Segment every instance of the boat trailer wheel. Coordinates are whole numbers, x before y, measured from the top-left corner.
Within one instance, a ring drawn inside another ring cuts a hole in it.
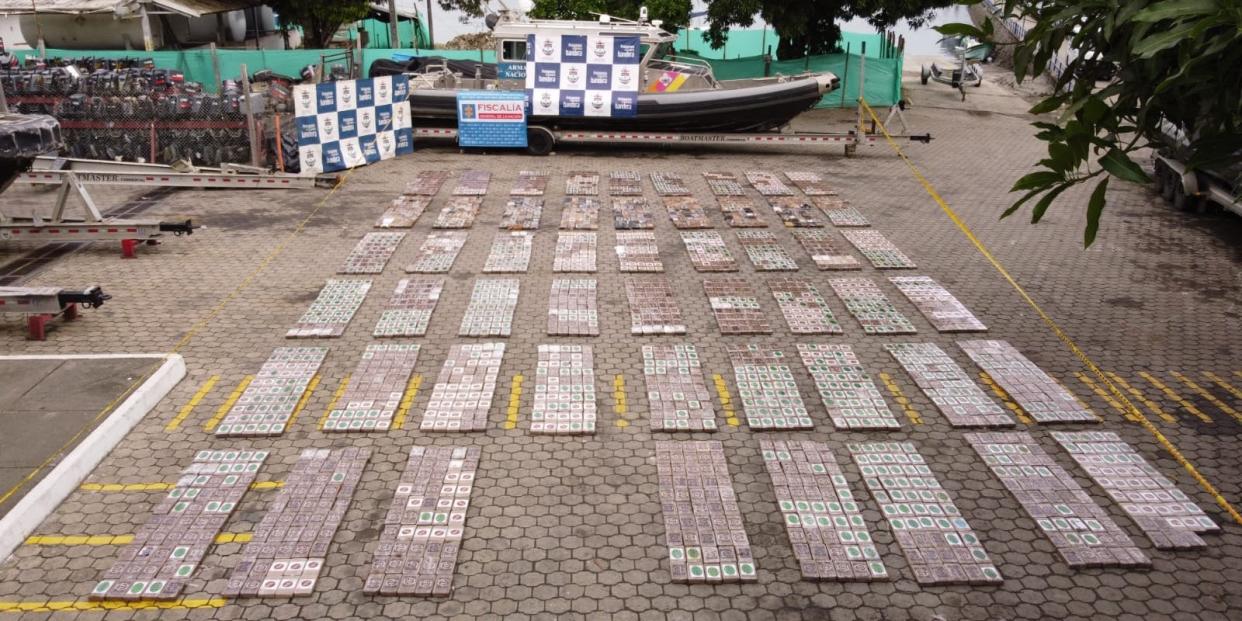
[[[555,144],[555,137],[549,129],[539,126],[530,126],[527,130],[527,139],[528,143],[527,150],[529,154],[542,156],[550,154]]]

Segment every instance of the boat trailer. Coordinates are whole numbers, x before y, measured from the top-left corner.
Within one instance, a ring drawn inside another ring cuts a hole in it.
[[[559,144],[664,145],[711,144],[736,145],[841,145],[846,157],[854,155],[860,145],[872,145],[886,141],[884,134],[877,131],[874,123],[869,127],[863,124],[859,106],[860,123],[857,128],[847,132],[805,132],[801,131],[736,133],[722,132],[657,132],[590,130],[558,130],[539,125],[531,125],[527,127],[528,153],[534,155],[547,155]],[[456,140],[458,136],[457,128],[417,128],[413,130],[415,139],[430,140]],[[933,139],[930,133],[920,134],[893,134],[892,138],[927,144]],[[895,118],[901,123],[903,130],[907,130],[900,103],[891,107],[886,126]]]
[[[597,131],[583,130],[555,130],[533,124],[528,129],[528,153],[534,155],[547,155],[559,144],[658,145],[716,144],[731,145],[841,145],[846,156],[852,156],[860,145],[872,145],[884,141],[883,134],[853,131],[840,133],[818,132],[781,132],[731,133]],[[414,128],[414,138],[425,140],[456,140],[459,131],[454,128]],[[932,138],[930,134],[917,135],[897,135],[893,137],[914,142],[929,143]]]
[[[98,285],[79,290],[71,290],[54,287],[0,287],[0,314],[19,313],[27,315],[28,340],[46,340],[46,323],[60,314],[67,322],[76,319],[78,315],[78,305],[96,308],[112,297],[104,293]]]
[[[7,215],[0,208],[0,241],[66,242],[121,241],[122,258],[134,258],[138,243],[156,244],[164,234],[171,233],[176,236],[192,234],[195,228],[191,220],[173,221],[105,217],[99,210],[87,189],[86,185],[245,189],[297,189],[312,188],[326,180],[317,177],[267,173],[244,166],[229,166],[219,169],[179,172],[171,166],[68,158],[38,157],[30,170],[19,174],[14,181],[37,185],[59,185],[52,213],[47,219],[37,216],[20,217]],[[68,201],[74,194],[81,200],[82,212],[81,217],[66,217]]]

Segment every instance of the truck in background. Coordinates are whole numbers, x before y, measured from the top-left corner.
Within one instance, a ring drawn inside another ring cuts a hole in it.
[[[1153,153],[1154,187],[1164,200],[1178,210],[1205,213],[1217,207],[1242,216],[1242,163],[1231,166],[1190,171],[1185,162],[1188,158],[1187,141],[1183,130],[1166,121],[1163,125],[1164,144]]]

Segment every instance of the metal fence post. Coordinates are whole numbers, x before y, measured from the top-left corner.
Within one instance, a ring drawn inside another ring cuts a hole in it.
[[[155,43],[150,18],[145,4],[140,5],[140,15],[145,51],[150,52],[155,50]]]
[[[396,49],[401,47],[398,19],[398,13],[396,0],[388,0],[388,6],[390,21],[389,25],[390,33],[390,38],[389,47]]]
[[[240,66],[242,88],[250,150],[250,166],[260,166],[260,139],[255,114],[252,103],[251,84],[246,63]]]
[[[844,108],[844,105],[848,83],[850,52],[851,43],[847,41],[846,43],[843,74],[841,78],[841,102],[840,107]]]
[[[866,42],[861,42],[860,65],[858,75],[858,80],[859,84],[858,91],[858,132],[860,136],[864,133],[864,111],[861,104],[865,99],[865,76]]]
[[[222,93],[222,80],[219,57],[217,47],[215,42],[211,42],[209,46],[212,64],[214,79],[214,86],[215,91],[218,95]]]

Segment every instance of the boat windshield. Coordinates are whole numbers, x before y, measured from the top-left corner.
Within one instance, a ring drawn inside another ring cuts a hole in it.
[[[520,40],[506,40],[502,41],[501,58],[502,61],[525,61],[527,57],[527,42],[524,38]]]

